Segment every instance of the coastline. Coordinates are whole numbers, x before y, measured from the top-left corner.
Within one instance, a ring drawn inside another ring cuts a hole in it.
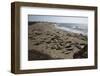
[[[28,26],[28,46],[29,50],[28,57],[29,55],[28,60],[43,60],[58,59],[68,59],[81,58],[85,58],[89,57],[87,55],[87,51],[86,49],[88,48],[85,48],[85,51],[82,49],[84,49],[84,48],[87,44],[87,36],[82,34],[76,33],[75,31],[75,34],[73,30],[73,32],[62,30],[64,29],[58,29],[56,28],[54,23],[42,22],[37,22]],[[77,57],[74,55],[78,55],[79,52],[82,51],[83,50],[83,51],[81,55],[80,53],[81,56],[77,56]],[[36,54],[37,54],[37,56],[35,55],[34,57],[34,53],[35,51],[39,52],[39,56],[37,52]],[[84,54],[85,53],[85,56],[82,56]],[[33,56],[32,54],[33,51]],[[37,58],[34,58],[35,57]]]

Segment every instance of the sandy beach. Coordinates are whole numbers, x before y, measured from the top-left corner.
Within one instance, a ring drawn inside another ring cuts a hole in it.
[[[66,31],[59,29],[58,30],[55,26],[55,23],[43,22],[33,22],[35,23],[30,23],[28,27],[28,60],[45,60],[60,59],[74,59],[81,58],[85,58],[89,57],[86,55],[88,54],[87,41],[88,40],[86,35],[81,34],[72,32]]]

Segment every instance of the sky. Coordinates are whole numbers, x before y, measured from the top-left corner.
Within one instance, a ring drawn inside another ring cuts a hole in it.
[[[50,16],[36,15],[28,15],[28,20],[29,22],[38,21],[45,22],[49,22],[62,23],[70,23],[83,24],[88,24],[88,17],[79,17],[65,16]]]

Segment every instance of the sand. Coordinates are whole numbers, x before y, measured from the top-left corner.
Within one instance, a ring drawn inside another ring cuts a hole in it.
[[[85,58],[89,57],[87,55],[87,36],[85,36],[81,34],[70,32],[58,29],[55,28],[55,23],[41,22],[36,22],[28,26],[28,59],[31,60],[45,60],[60,59],[72,59],[81,58]]]

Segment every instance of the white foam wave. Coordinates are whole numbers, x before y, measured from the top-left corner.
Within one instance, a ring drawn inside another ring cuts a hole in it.
[[[55,24],[55,26],[57,29],[61,29],[62,30],[71,32],[75,33],[84,34],[82,35],[87,35],[87,33],[80,30],[74,29],[73,28],[61,27]]]

